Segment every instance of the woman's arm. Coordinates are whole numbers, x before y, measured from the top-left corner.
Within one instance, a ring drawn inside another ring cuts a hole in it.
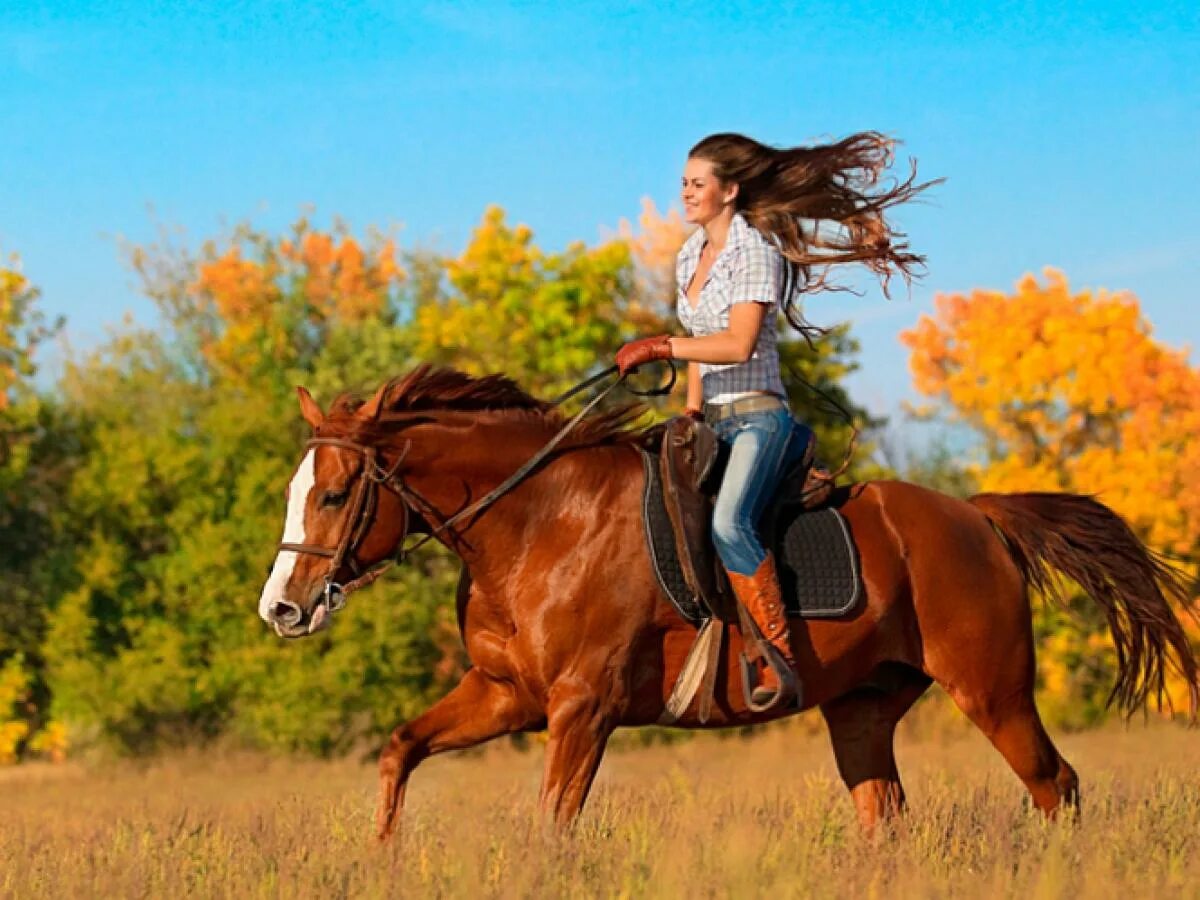
[[[762,302],[739,302],[731,306],[729,314],[729,326],[725,331],[700,337],[670,337],[670,344],[674,358],[686,360],[690,363],[730,364],[744,363],[752,356],[764,318],[774,304]],[[689,365],[689,406],[691,398],[691,369]]]
[[[695,363],[724,364],[738,364],[746,362],[752,356],[765,316],[776,307],[773,298],[779,297],[779,280],[782,268],[782,258],[776,250],[759,241],[739,254],[730,277],[736,299],[729,309],[728,327],[719,333],[695,337],[672,337],[664,334],[627,343],[616,353],[616,361],[622,375],[649,361],[673,358]]]
[[[687,369],[686,410],[694,410],[698,412],[703,411],[703,388],[699,362],[689,362]]]

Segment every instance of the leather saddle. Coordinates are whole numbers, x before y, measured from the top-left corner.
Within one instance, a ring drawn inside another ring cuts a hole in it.
[[[691,592],[721,621],[737,622],[736,602],[711,538],[711,523],[715,496],[726,461],[719,440],[711,427],[688,417],[676,417],[663,428],[658,460],[663,486],[663,499],[674,537],[683,578]],[[802,456],[784,475],[759,527],[770,547],[777,512],[784,507],[816,508],[828,501],[834,483],[824,469],[814,464],[816,442],[814,437]]]

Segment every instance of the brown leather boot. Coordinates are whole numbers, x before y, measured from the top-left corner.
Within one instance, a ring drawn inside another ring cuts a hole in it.
[[[790,644],[790,633],[773,555],[769,552],[754,574],[747,576],[726,570],[732,588],[738,600],[746,609],[763,636],[794,674],[796,667]],[[776,705],[771,702],[783,691],[795,693],[795,685],[784,685],[777,672],[760,656],[759,679],[750,697],[756,705]],[[790,697],[779,697],[779,701],[787,701]]]

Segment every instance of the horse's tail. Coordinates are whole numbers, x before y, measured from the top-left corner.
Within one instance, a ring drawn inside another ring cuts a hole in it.
[[[1028,587],[1059,603],[1064,602],[1062,581],[1053,576],[1052,568],[1075,582],[1104,609],[1117,654],[1118,676],[1108,699],[1129,715],[1152,697],[1162,708],[1167,666],[1173,666],[1188,684],[1191,720],[1196,721],[1200,690],[1197,659],[1181,623],[1168,598],[1177,602],[1195,620],[1196,606],[1181,573],[1159,555],[1145,546],[1121,516],[1091,497],[1065,493],[987,494],[974,495],[970,500],[999,530]]]

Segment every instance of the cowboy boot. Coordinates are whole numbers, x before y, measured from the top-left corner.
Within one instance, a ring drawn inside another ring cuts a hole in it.
[[[796,667],[790,644],[790,633],[773,555],[769,552],[753,575],[744,575],[726,570],[734,594],[747,611],[763,637],[790,671],[795,674]],[[793,698],[797,693],[795,679],[790,679],[790,684],[781,680],[776,668],[769,664],[763,654],[757,654],[761,663],[758,682],[751,695],[752,702],[765,710]]]

